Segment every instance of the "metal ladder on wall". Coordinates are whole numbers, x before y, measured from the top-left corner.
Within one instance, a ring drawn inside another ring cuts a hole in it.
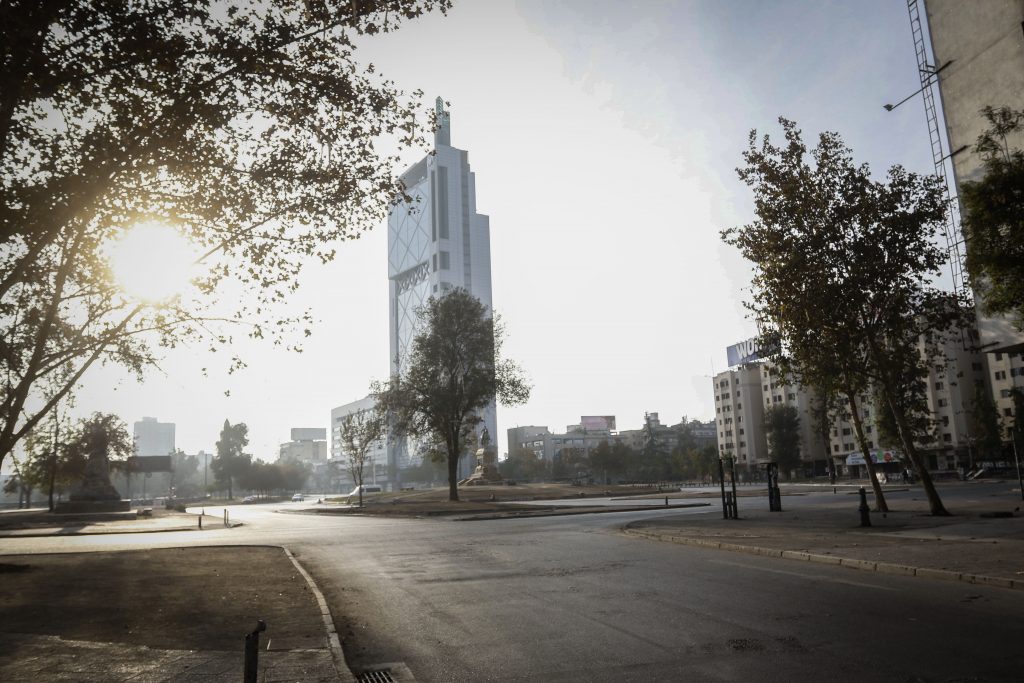
[[[946,154],[936,106],[934,89],[938,86],[937,65],[929,61],[919,0],[907,0],[908,10],[921,84],[935,174],[941,181],[945,189],[948,211],[943,229],[951,275],[956,293],[969,297],[971,293],[970,284],[964,261],[966,253],[962,230],[959,203],[951,191],[947,162],[958,151]]]

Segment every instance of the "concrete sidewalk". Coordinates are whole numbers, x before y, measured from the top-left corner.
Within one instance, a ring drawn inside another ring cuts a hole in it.
[[[312,580],[288,551],[272,546],[232,546],[113,552],[0,556],[0,671],[0,681],[40,681],[169,682],[173,681],[234,682],[243,677],[243,637],[263,618],[268,626],[260,638],[259,680],[269,682],[302,681],[355,681],[346,665],[324,601]]]
[[[950,517],[931,517],[920,489],[887,493],[890,513],[871,512],[872,527],[860,527],[857,497],[839,493],[832,499],[809,501],[786,495],[787,487],[783,487],[782,512],[768,512],[767,498],[746,497],[739,499],[739,520],[724,520],[721,514],[658,519],[631,523],[623,529],[627,534],[675,543],[844,566],[849,568],[1020,589],[1024,589],[1024,517],[1020,512],[1021,500],[971,501],[949,505],[953,513]],[[987,517],[996,512],[1010,517]]]
[[[143,533],[195,530],[199,529],[199,515],[158,508],[153,510],[149,516],[136,515],[136,512],[83,515],[54,515],[43,509],[7,511],[0,514],[0,538],[11,537],[44,537],[76,535]],[[224,528],[222,516],[203,515],[202,528]],[[231,522],[231,527],[238,526],[239,522]]]

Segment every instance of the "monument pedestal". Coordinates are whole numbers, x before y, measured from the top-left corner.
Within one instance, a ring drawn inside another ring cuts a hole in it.
[[[497,457],[495,447],[486,445],[477,450],[476,457],[477,461],[477,465],[473,473],[459,484],[468,486],[491,485],[501,485],[505,482],[498,471],[496,461]]]

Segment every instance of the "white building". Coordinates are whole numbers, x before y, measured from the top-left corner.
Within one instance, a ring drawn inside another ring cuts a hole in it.
[[[280,445],[278,460],[290,460],[314,466],[323,465],[328,461],[328,450],[326,436],[326,428],[291,428],[291,440]]]
[[[134,423],[133,428],[136,456],[167,456],[175,451],[175,423],[162,423],[153,417],[143,417],[141,421]]]
[[[718,442],[720,457],[728,455],[735,457],[737,468],[750,471],[769,461],[764,426],[764,401],[762,389],[762,375],[764,368],[760,363],[746,363],[717,374],[713,379],[716,414],[715,418],[719,434]]]
[[[352,479],[348,469],[348,458],[342,441],[341,432],[342,425],[346,417],[352,414],[375,411],[376,407],[372,397],[368,396],[357,401],[334,408],[331,412],[331,431],[330,460],[332,468],[332,476],[347,484],[352,483]],[[382,484],[388,481],[388,455],[387,440],[383,439],[372,447],[368,454],[368,461],[364,467],[363,479],[368,483]]]
[[[467,152],[451,146],[449,114],[437,98],[437,111],[440,127],[435,134],[434,150],[407,170],[400,178],[411,201],[396,204],[388,215],[388,254],[390,347],[391,370],[395,375],[404,369],[418,323],[416,311],[432,296],[439,296],[454,288],[463,288],[488,307],[492,307],[489,221],[487,216],[476,213],[475,176],[470,169]],[[404,439],[394,439],[389,454],[390,462],[398,469],[419,463],[421,457],[417,446]],[[478,430],[486,426],[491,436],[498,434],[494,402],[482,414],[483,421]],[[471,458],[462,458],[459,477],[468,475],[474,465]]]

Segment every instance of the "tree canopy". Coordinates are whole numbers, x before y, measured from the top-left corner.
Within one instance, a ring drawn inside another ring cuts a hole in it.
[[[1015,111],[1006,107],[998,108],[986,107],[982,112],[991,126],[979,138],[975,148],[984,161],[984,175],[980,180],[963,183],[961,195],[965,210],[963,224],[967,249],[966,265],[972,279],[973,288],[980,296],[982,311],[991,314],[1009,314],[1019,329],[1024,329],[1024,150],[1010,147],[1007,136],[1024,135],[1024,111]]]
[[[765,410],[764,423],[767,439],[767,446],[770,459],[778,464],[781,470],[788,475],[800,464],[801,456],[800,422],[799,413],[795,407],[788,405],[774,405]]]
[[[385,426],[383,415],[375,409],[352,412],[346,415],[341,425],[341,440],[344,456],[351,476],[355,484],[359,489],[359,507],[363,507],[363,492],[362,488],[364,468],[367,462],[371,462],[370,452],[385,436]]]
[[[210,466],[214,473],[217,483],[228,488],[228,499],[233,498],[233,484],[237,478],[244,477],[252,466],[252,455],[242,452],[249,442],[247,425],[243,423],[230,424],[226,419],[216,445],[216,456],[212,459]]]
[[[778,147],[752,130],[739,177],[753,189],[756,218],[751,224],[723,231],[723,240],[736,246],[754,264],[753,295],[748,305],[765,339],[780,342],[781,353],[795,379],[811,386],[839,385],[850,401],[851,417],[860,420],[855,397],[868,384],[876,382],[894,415],[902,448],[917,468],[934,515],[946,513],[915,445],[917,439],[899,398],[901,383],[923,365],[917,346],[922,335],[942,334],[962,323],[964,302],[929,285],[947,258],[935,239],[947,211],[944,189],[935,177],[918,175],[896,165],[888,170],[884,181],[873,180],[867,164],[855,165],[851,151],[836,132],[821,133],[816,148],[809,151],[795,122],[780,118],[786,145]],[[866,461],[880,508],[884,501],[869,456]]]
[[[481,412],[495,400],[505,405],[521,404],[528,400],[530,388],[515,362],[500,357],[503,330],[500,322],[481,301],[462,288],[455,288],[439,297],[431,297],[418,312],[420,332],[414,337],[404,371],[387,382],[373,387],[377,408],[388,416],[393,434],[423,439],[441,446],[447,459],[450,500],[458,500],[457,477],[458,462],[477,425],[482,421]]]
[[[389,199],[403,191],[394,174],[398,156],[381,153],[383,137],[400,145],[421,145],[432,121],[424,118],[421,93],[405,94],[356,57],[356,44],[434,9],[447,10],[450,0],[322,0],[318,2],[221,0],[155,0],[144,2],[10,0],[0,4],[0,314],[0,462],[97,362],[118,364],[139,375],[166,349],[186,341],[216,350],[238,334],[271,338],[278,344],[297,347],[291,335],[311,318],[284,306],[306,261],[330,261],[338,241],[357,237],[385,215]],[[146,223],[162,225],[191,244],[201,268],[187,291],[156,301],[140,299],[122,290],[111,271],[110,251],[119,239]]]

